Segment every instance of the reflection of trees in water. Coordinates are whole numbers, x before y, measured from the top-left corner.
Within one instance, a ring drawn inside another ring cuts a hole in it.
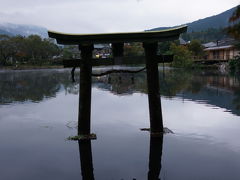
[[[56,96],[56,94],[60,89],[63,83],[65,88],[71,83],[68,79],[68,75],[65,73],[57,71],[32,71],[16,72],[12,72],[1,73],[0,80],[0,104],[15,102],[31,101],[36,102],[41,101],[45,98],[48,98]]]
[[[239,80],[235,77],[231,77],[226,74],[220,74],[219,72],[211,70],[205,71],[189,71],[181,69],[168,69],[164,71],[159,71],[160,87],[160,94],[168,98],[179,96],[185,99],[190,99],[194,101],[204,101],[210,104],[223,108],[225,108],[231,111],[235,114],[240,114],[236,111],[240,108],[240,95]],[[112,74],[94,79],[95,86],[101,89],[105,89],[117,95],[130,94],[137,92],[143,93],[147,93],[146,73],[142,72],[143,73],[131,74]],[[221,92],[221,96],[219,96],[219,92]],[[119,76],[121,78],[119,81]]]
[[[110,75],[97,78],[94,78],[93,82],[97,82],[96,86],[102,89],[106,89],[114,93],[119,95],[124,94],[131,94],[136,92],[147,93],[147,86],[146,75],[145,71],[140,73],[134,74],[126,74],[128,73],[120,74],[110,74]],[[164,73],[161,71],[159,72],[160,82],[160,91],[161,95],[169,97],[173,97],[178,93],[184,90],[188,90],[194,92],[198,92],[203,86],[204,85],[201,79],[197,81],[194,78],[192,73],[188,71],[180,70],[169,70]]]
[[[58,91],[62,88],[64,89],[66,94],[79,94],[79,84],[77,83],[72,83],[70,77],[70,71],[45,70],[43,71],[28,71],[12,72],[1,73],[0,80],[0,88],[1,92],[0,97],[0,103],[4,104],[5,103],[31,101],[35,102],[43,100],[45,98],[54,97]],[[93,77],[93,86],[113,92],[114,94],[121,95],[131,94],[137,92],[143,93],[147,93],[146,75],[145,71],[141,73],[133,74],[111,74],[107,76],[98,77],[98,78]],[[184,89],[190,88],[192,76],[191,73],[184,72],[179,72],[172,70],[170,71],[166,71],[165,77],[160,71],[160,78],[161,94],[165,96],[172,97],[177,93]],[[77,72],[75,76],[78,83],[79,80],[79,72]],[[192,89],[198,86],[191,86]]]
[[[160,72],[160,91],[161,95],[165,96],[170,98],[175,96],[175,95],[183,90],[188,89],[190,89],[191,85],[192,74],[186,71],[180,70],[169,70],[164,72]]]
[[[72,83],[70,75],[70,70],[63,71],[53,70],[43,70],[41,71],[21,71],[17,72],[13,71],[1,73],[0,78],[0,104],[15,102],[31,101],[35,102],[43,100],[45,98],[54,97],[59,90],[65,90],[66,94],[79,94],[79,83]],[[203,71],[199,72],[193,71],[188,71],[180,69],[167,69],[164,72],[159,70],[160,84],[160,91],[161,95],[170,98],[182,93],[195,94],[195,96],[199,96],[204,89],[205,91],[209,89],[217,93],[221,91],[223,95],[229,93],[233,96],[233,102],[227,102],[233,104],[238,109],[240,109],[240,96],[239,79],[233,76],[225,75],[210,71]],[[130,74],[125,73],[121,74],[110,74],[106,76],[98,77],[93,77],[93,86],[98,88],[107,90],[115,94],[120,95],[132,94],[136,92],[143,93],[147,93],[146,72],[140,72],[142,73]],[[76,72],[76,82],[79,82],[79,72]],[[217,105],[217,103],[213,105]]]
[[[240,81],[239,77],[233,77],[234,81],[233,79],[234,84],[237,84],[238,86],[238,88],[234,88],[234,95],[233,104],[235,105],[236,109],[240,110],[240,90],[239,85],[240,87],[239,83]]]
[[[229,91],[234,91],[239,88],[239,82],[236,78],[225,75],[222,75],[216,72],[207,72],[189,71],[181,69],[169,69],[164,72],[160,71],[159,73],[160,81],[160,87],[161,95],[168,97],[173,97],[177,94],[183,92],[189,92],[193,94],[197,94],[205,87],[213,87],[224,90]],[[105,89],[110,91],[115,94],[121,95],[122,94],[131,94],[135,92],[147,93],[146,73],[142,72],[135,74],[129,74],[125,73],[121,74],[111,74],[93,79],[95,86],[101,89]]]
[[[235,92],[235,96],[233,100],[233,104],[234,104],[237,110],[240,110],[240,90],[239,90]]]

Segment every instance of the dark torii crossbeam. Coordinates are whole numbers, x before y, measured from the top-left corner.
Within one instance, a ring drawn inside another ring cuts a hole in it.
[[[109,65],[114,64],[113,61],[123,57],[124,43],[135,42],[142,42],[145,53],[145,61],[147,73],[148,95],[150,118],[150,127],[151,135],[153,136],[163,132],[163,125],[161,105],[160,94],[159,80],[158,73],[158,63],[166,61],[163,56],[158,56],[157,53],[158,42],[170,41],[178,39],[180,34],[186,32],[188,26],[182,26],[174,28],[157,31],[136,32],[124,33],[117,33],[95,34],[67,34],[50,31],[48,31],[49,37],[57,39],[57,43],[65,45],[78,45],[81,52],[81,59],[79,60],[65,61],[65,67],[74,67],[79,66],[81,70],[80,73],[80,87],[79,104],[78,127],[78,135],[88,136],[90,135],[91,119],[91,104],[92,66],[97,65]],[[101,43],[111,43],[112,45],[113,59],[100,59],[96,60],[92,59],[92,52],[94,48],[94,44],[98,44]],[[125,60],[126,64],[129,64],[130,60],[129,58],[129,62]]]

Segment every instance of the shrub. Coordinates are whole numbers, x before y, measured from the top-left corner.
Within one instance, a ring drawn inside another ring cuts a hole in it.
[[[235,58],[230,60],[228,64],[229,66],[230,71],[233,72],[239,73],[240,71],[240,56],[236,56]]]

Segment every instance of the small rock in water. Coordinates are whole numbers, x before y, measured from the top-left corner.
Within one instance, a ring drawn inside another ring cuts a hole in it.
[[[150,131],[150,128],[142,128],[139,130],[144,131]]]
[[[93,140],[97,139],[96,134],[91,134],[87,135],[83,135],[71,136],[66,139],[68,140],[76,141],[81,140]]]
[[[171,130],[166,127],[164,127],[164,133],[169,133],[174,134],[172,130]]]
[[[164,134],[165,134],[169,133],[174,134],[174,132],[168,128],[166,127],[164,127],[163,132],[164,130]],[[144,131],[149,131],[150,133],[150,128],[142,128],[139,130]]]

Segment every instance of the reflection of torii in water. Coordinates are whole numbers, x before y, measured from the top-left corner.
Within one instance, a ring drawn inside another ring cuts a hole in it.
[[[156,100],[158,104],[160,102],[159,108],[154,107],[154,106],[156,102],[154,102],[154,98],[160,98],[160,94],[159,97],[158,97],[151,94],[152,92],[150,89],[148,93],[151,98],[152,98],[150,102],[149,100],[150,121],[150,126],[154,131],[150,131],[150,142],[149,159],[149,163],[148,180],[159,180],[159,177],[161,169],[162,148],[163,146],[163,132],[159,133],[158,128],[160,127],[159,122],[161,125],[162,121],[161,101]],[[94,180],[93,166],[92,159],[91,139],[81,139],[83,140],[78,140],[80,157],[80,161],[82,174],[82,179],[85,180]],[[166,133],[171,131],[166,128],[163,129]],[[78,131],[78,135],[80,135],[82,131]],[[134,179],[132,180],[136,180],[138,179]],[[156,126],[158,127],[153,127]]]
[[[150,144],[149,161],[149,165],[148,180],[158,180],[159,178],[160,173],[161,169],[162,150],[163,146],[163,135],[159,137],[151,137],[150,140]]]
[[[80,140],[78,141],[79,147],[80,159],[81,169],[82,179],[85,180],[94,180],[93,166],[92,159],[92,153],[91,144],[91,140]]]
[[[149,163],[148,180],[160,180],[159,177],[161,169],[162,148],[163,146],[163,135],[158,137],[152,137],[151,135],[150,142],[149,161]],[[92,157],[91,140],[80,140],[78,141],[79,147],[80,159],[81,169],[82,179],[85,180],[94,180],[94,174],[93,170],[94,170],[92,161]],[[138,179],[134,179],[132,180],[136,180]]]

